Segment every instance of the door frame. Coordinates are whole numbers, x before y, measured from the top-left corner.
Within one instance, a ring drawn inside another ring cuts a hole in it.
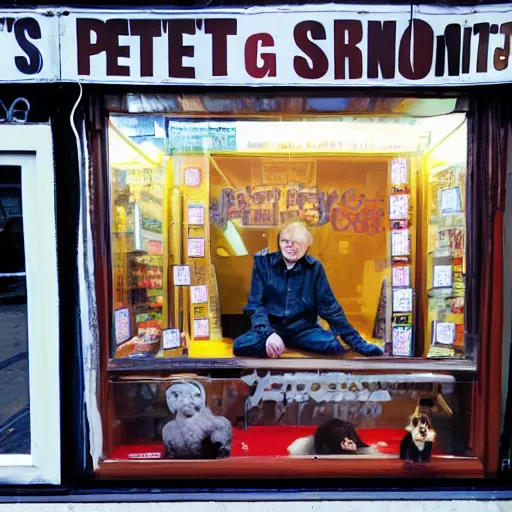
[[[50,125],[24,125],[6,124],[0,126],[0,164],[21,166],[22,172],[22,198],[27,294],[27,307],[31,451],[30,455],[0,455],[0,484],[61,484],[59,345],[59,312],[55,204],[55,185],[52,134]]]

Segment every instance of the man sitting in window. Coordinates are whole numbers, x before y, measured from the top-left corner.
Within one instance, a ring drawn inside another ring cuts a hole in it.
[[[250,293],[244,313],[250,316],[252,329],[236,339],[233,345],[234,354],[243,357],[263,357],[278,358],[283,354],[285,347],[330,355],[340,355],[346,351],[337,339],[337,335],[354,350],[365,356],[379,356],[384,353],[378,346],[366,342],[349,322],[342,308],[336,299],[328,282],[324,268],[320,262],[306,253],[313,241],[311,233],[298,222],[287,225],[281,232],[279,238],[280,251],[269,253],[265,250],[255,256]],[[326,332],[318,323],[318,316],[328,322],[331,330]]]

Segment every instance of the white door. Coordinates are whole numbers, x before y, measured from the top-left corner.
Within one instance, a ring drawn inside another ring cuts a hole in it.
[[[58,293],[56,247],[54,174],[51,129],[49,125],[0,125],[0,484],[60,484],[60,435]]]

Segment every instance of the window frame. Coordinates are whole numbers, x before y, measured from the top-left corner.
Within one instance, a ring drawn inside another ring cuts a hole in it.
[[[100,98],[106,108],[104,112],[93,114],[94,121],[102,126],[102,131],[91,136],[91,151],[95,165],[92,174],[92,186],[97,204],[97,214],[101,214],[93,226],[96,254],[101,265],[96,267],[96,289],[98,293],[98,311],[101,349],[100,354],[102,383],[100,392],[104,439],[103,455],[108,452],[112,442],[109,419],[110,381],[137,373],[148,375],[160,372],[193,371],[243,370],[249,368],[304,370],[331,369],[342,371],[376,370],[389,372],[404,371],[431,371],[435,373],[448,373],[477,381],[481,375],[482,367],[480,360],[472,351],[470,360],[429,360],[414,358],[387,359],[376,361],[347,360],[343,361],[310,360],[298,359],[250,361],[239,358],[233,359],[202,359],[189,361],[185,358],[173,358],[150,364],[140,361],[135,370],[133,364],[110,360],[108,347],[111,333],[112,323],[110,316],[112,309],[109,293],[111,263],[109,249],[105,242],[109,224],[109,171],[107,151],[108,137],[107,128],[109,116],[114,114],[145,115],[162,113],[155,110],[133,111],[123,102],[109,105],[109,90],[97,93],[96,99]],[[138,478],[143,474],[148,478],[185,478],[198,477],[197,465],[171,461],[126,461],[112,460],[102,457],[95,473],[101,478]],[[449,476],[478,477],[494,473],[493,466],[485,460],[487,451],[480,445],[485,437],[484,430],[475,434],[478,446],[475,451],[474,468],[457,466],[457,473],[452,466],[448,471]],[[219,474],[219,461],[212,461],[211,464],[204,464],[200,476],[211,478],[223,478],[235,476],[245,478],[261,474],[263,466],[247,468],[226,468]],[[494,401],[489,397],[484,395],[471,420],[471,430],[485,417],[486,403]],[[181,111],[173,112],[172,117],[203,118],[230,117],[225,114]],[[302,468],[308,476],[319,477],[333,474],[325,467],[326,474],[319,474],[320,467]],[[423,476],[448,476],[443,470],[431,467]],[[468,112],[473,112],[476,97],[471,93],[468,98]],[[116,96],[123,97],[141,90],[125,88]],[[386,91],[385,97],[402,96],[401,91]],[[471,114],[467,115],[468,131],[474,124]],[[479,335],[471,334],[477,346],[481,345]],[[282,467],[278,470],[272,465],[278,475],[282,477],[286,468]],[[291,92],[270,96],[295,97]],[[424,97],[419,92],[410,92],[411,97]],[[472,148],[475,141],[468,134],[468,142]],[[156,87],[153,92],[166,95],[164,91]],[[290,469],[296,478],[297,465]],[[275,113],[265,113],[265,118],[272,117]],[[293,118],[294,114],[286,112],[285,117]],[[454,97],[462,97],[461,93],[455,91]],[[325,96],[328,92],[322,91],[317,95]],[[353,96],[365,95],[360,91]],[[475,392],[480,386],[475,382]],[[374,475],[383,475],[381,470]],[[264,117],[259,114],[252,118]],[[228,96],[236,95],[238,90]],[[487,444],[498,445],[494,442]],[[498,379],[491,379],[496,383]]]
[[[52,133],[50,125],[19,125],[8,124],[0,126],[0,164],[19,165],[22,169],[22,196],[27,283],[27,303],[29,378],[31,453],[27,455],[0,455],[0,484],[46,484],[59,485],[61,481],[60,412],[59,347],[59,304],[57,266],[54,167]]]

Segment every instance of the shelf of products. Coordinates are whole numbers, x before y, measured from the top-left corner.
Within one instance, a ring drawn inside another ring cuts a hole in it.
[[[449,138],[436,147],[429,156],[426,163],[428,171],[425,177],[427,229],[426,287],[427,296],[425,334],[431,342],[427,357],[453,357],[464,353],[464,318],[466,251],[465,241],[466,237],[466,154],[465,150],[466,130],[465,126],[460,126]]]

